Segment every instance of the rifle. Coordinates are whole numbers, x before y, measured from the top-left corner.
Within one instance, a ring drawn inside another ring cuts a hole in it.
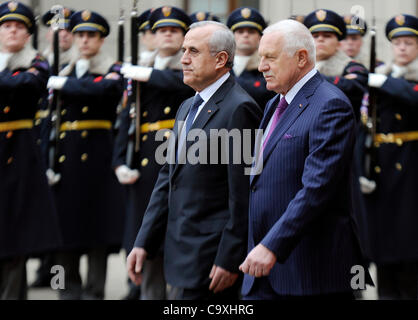
[[[125,42],[124,27],[125,20],[124,15],[124,11],[122,7],[120,10],[120,17],[118,23],[118,61],[119,61],[123,63],[124,59],[124,46]]]
[[[40,1],[38,0],[32,0],[31,3],[31,7],[33,8],[35,17],[34,30],[33,34],[32,35],[32,47],[36,50],[38,50],[38,37],[39,31],[38,31],[40,15],[39,14]]]
[[[369,86],[368,103],[368,110],[366,116],[364,113],[362,116],[362,121],[366,128],[365,150],[364,169],[365,175],[369,180],[373,180],[375,164],[376,164],[376,149],[375,142],[377,119],[377,89]],[[376,68],[376,31],[375,18],[373,18],[373,25],[371,29],[371,36],[370,59],[370,73],[374,73]]]
[[[127,151],[127,157],[126,162],[128,167],[131,167],[135,153],[139,152],[140,146],[140,125],[141,121],[140,118],[141,114],[140,99],[140,93],[139,86],[138,82],[132,79],[128,79],[128,85],[131,89],[130,104],[130,115],[132,119],[132,122],[128,133],[130,137],[128,144]],[[133,0],[133,8],[131,12],[131,61],[132,65],[138,65],[138,54],[139,50],[138,31],[139,33],[138,19],[137,0]]]
[[[48,109],[50,114],[52,115],[51,120],[53,125],[52,126],[50,138],[51,146],[49,152],[49,167],[55,172],[55,168],[56,160],[58,155],[59,133],[61,122],[61,106],[59,96],[59,92],[55,91],[51,89],[49,93],[49,104]],[[50,10],[56,14],[51,25],[53,29],[53,47],[54,57],[52,69],[52,75],[56,77],[59,73],[60,66],[59,61],[60,50],[59,49],[59,33],[62,28],[61,22],[64,17],[63,6],[52,6],[54,7]]]

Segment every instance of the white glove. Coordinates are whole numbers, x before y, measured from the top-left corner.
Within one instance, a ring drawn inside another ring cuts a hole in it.
[[[65,84],[68,78],[66,77],[55,76],[51,76],[48,81],[47,86],[48,90],[50,88],[57,90],[60,90]]]
[[[136,169],[133,170],[126,166],[126,165],[122,165],[118,167],[117,167],[115,171],[116,176],[117,176],[119,182],[124,185],[129,185],[135,183],[139,178],[140,174],[138,170]]]
[[[121,73],[125,76],[123,77],[128,78],[143,82],[147,82],[150,78],[153,68],[149,67],[148,67],[137,66],[125,64],[121,69]]]
[[[48,183],[51,187],[52,186],[56,184],[60,181],[61,177],[61,174],[58,173],[58,174],[53,171],[54,170],[50,169],[51,168],[47,169],[46,174],[48,181]]]
[[[387,76],[382,74],[369,73],[368,84],[371,87],[379,88],[382,87],[382,86],[387,79]]]
[[[365,194],[371,194],[376,188],[376,182],[368,179],[362,176],[360,177],[359,178],[361,192]]]

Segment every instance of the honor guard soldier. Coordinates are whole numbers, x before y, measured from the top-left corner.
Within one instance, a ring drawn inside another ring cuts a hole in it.
[[[47,36],[46,36],[49,44],[48,48],[44,51],[43,55],[48,59],[50,65],[52,65],[54,56],[52,43],[53,31],[52,25],[55,21],[59,23],[61,28],[59,32],[59,47],[60,69],[62,69],[62,66],[69,64],[72,59],[77,58],[78,52],[75,46],[73,46],[73,35],[70,29],[70,17],[75,11],[69,8],[64,7],[62,12],[63,16],[59,18],[62,20],[54,21],[58,14],[53,12],[52,10],[47,11],[42,17],[42,21],[44,26],[48,27]]]
[[[75,12],[68,8],[63,8],[60,18],[58,11],[48,10],[42,17],[42,24],[48,28],[46,37],[49,44],[48,48],[43,52],[43,56],[47,58],[51,67],[54,63],[53,42],[53,23],[59,23],[62,28],[59,31],[59,53],[60,69],[67,64],[78,55],[77,49],[73,45],[73,36],[69,27],[70,16]],[[35,116],[35,127],[39,132],[38,143],[41,147],[41,151],[46,164],[48,163],[48,150],[51,127],[51,117],[49,107],[48,93],[46,90],[45,95],[41,102],[40,107]],[[30,287],[50,287],[50,280],[52,276],[50,271],[53,264],[53,255],[47,255],[42,257],[41,258],[41,262],[36,274],[36,278]]]
[[[20,2],[10,1],[0,5],[0,40],[1,44],[0,61],[0,213],[0,299],[26,299],[26,258],[30,255],[46,253],[60,245],[59,225],[45,174],[46,169],[36,142],[33,126],[33,120],[38,107],[38,101],[45,90],[49,75],[49,66],[47,61],[28,44],[35,22],[32,10]]]
[[[366,21],[359,17],[351,15],[345,15],[343,18],[346,25],[346,38],[340,42],[342,51],[351,58],[356,61],[368,67],[370,63],[368,55],[362,52],[363,40],[367,32],[367,25]]]
[[[203,21],[213,21],[220,22],[220,20],[217,16],[210,13],[210,12],[198,11],[200,12],[196,12],[190,15],[191,23],[193,23]]]
[[[418,279],[418,235],[416,226],[418,225],[418,165],[418,20],[416,16],[401,14],[391,19],[386,26],[386,35],[391,43],[393,54],[393,62],[377,67],[375,73],[369,73],[369,86],[377,89],[377,123],[374,144],[376,156],[375,166],[372,168],[375,182],[375,189],[363,195],[366,209],[358,218],[362,243],[367,257],[377,265],[377,280],[379,299],[416,299]]]
[[[308,14],[304,21],[305,26],[310,30],[314,38],[316,47],[316,68],[328,81],[334,84],[344,92],[350,100],[354,110],[357,121],[360,117],[360,109],[363,96],[367,89],[367,77],[368,71],[363,65],[355,61],[339,49],[339,42],[346,37],[346,26],[344,20],[336,13],[330,10],[321,9]]]
[[[65,290],[60,290],[60,298],[65,299],[103,299],[105,284],[108,253],[119,251],[123,229],[123,193],[111,167],[113,143],[112,126],[115,120],[117,106],[123,92],[123,78],[120,74],[121,63],[116,63],[101,50],[103,44],[110,31],[109,23],[100,14],[85,9],[72,14],[70,21],[70,27],[81,57],[71,62],[60,72],[60,76],[49,78],[48,87],[60,92],[61,106],[59,132],[59,141],[57,146],[56,173],[51,177],[58,212],[63,233],[63,245],[61,253],[57,255],[57,262],[65,267],[66,285]],[[80,256],[86,252],[88,259],[87,285],[82,289],[79,267]]]
[[[193,95],[193,90],[183,83],[183,74],[180,60],[183,54],[181,50],[185,34],[190,24],[190,17],[182,10],[175,7],[165,6],[154,10],[149,19],[151,28],[156,35],[157,51],[150,63],[144,66],[128,66],[121,68],[125,78],[139,81],[140,97],[140,107],[132,111],[128,106],[122,111],[120,131],[116,141],[114,157],[114,168],[120,183],[128,186],[128,209],[123,246],[127,252],[131,251],[139,229],[161,166],[156,161],[155,153],[161,142],[156,141],[156,133],[160,130],[173,128],[175,116],[180,105],[185,99]],[[144,270],[144,281],[141,285],[141,299],[166,299],[166,286],[163,271],[163,259],[162,254],[148,261]],[[130,152],[135,135],[139,136],[139,151]],[[140,128],[136,127],[131,117],[140,116],[141,120]],[[164,137],[169,138],[168,129]],[[130,100],[128,105],[133,104]]]
[[[228,18],[227,22],[227,26],[233,31],[236,43],[236,51],[234,61],[233,73],[236,77],[237,81],[254,99],[263,111],[267,101],[274,97],[274,92],[266,90],[266,82],[262,73],[258,71],[258,67],[260,60],[258,53],[258,48],[262,33],[267,26],[266,22],[260,13],[255,9],[246,7],[242,7],[233,11]]]
[[[151,14],[154,9],[149,9],[144,12],[138,17],[138,27],[140,34],[141,51],[140,54],[140,65],[147,65],[151,63],[150,60],[153,60],[156,53],[156,46],[155,33],[151,29],[149,18]]]
[[[289,18],[289,19],[297,21],[303,24],[304,22],[305,16],[303,15],[291,15]]]

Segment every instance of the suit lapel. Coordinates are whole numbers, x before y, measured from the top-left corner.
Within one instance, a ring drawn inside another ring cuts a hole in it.
[[[263,118],[260,124],[260,129],[265,130],[280,100],[280,94],[277,94],[273,99],[269,101],[268,105],[266,107]]]
[[[197,129],[203,129],[214,116],[220,108],[219,106],[220,102],[224,99],[230,89],[234,86],[235,82],[234,77],[231,75],[221,86],[213,95],[205,105],[198,115],[193,124],[190,130]],[[194,99],[190,99],[190,101],[179,114],[176,122],[182,121],[183,125],[186,119]],[[183,166],[184,165],[176,163],[172,172],[171,179],[174,177]],[[177,138],[176,149],[178,145],[178,140],[182,129],[177,127],[178,136]],[[186,141],[186,147],[189,148],[194,142],[192,141]]]
[[[279,122],[272,134],[264,150],[263,155],[263,165],[264,165],[279,141],[280,141],[285,133],[293,124],[302,113],[308,107],[309,103],[309,97],[313,94],[315,90],[318,86],[323,80],[322,76],[317,72],[302,88],[297,94],[290,105],[289,105],[279,121]],[[266,117],[262,121],[266,121],[265,126],[266,127],[274,111],[270,110],[267,111],[271,113],[270,117]],[[252,175],[250,178],[250,182],[252,185],[259,175]],[[276,103],[278,98],[276,96],[274,103]],[[272,106],[271,109],[275,109]]]

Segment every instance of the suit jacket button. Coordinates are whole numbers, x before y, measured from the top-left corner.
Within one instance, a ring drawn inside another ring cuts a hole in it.
[[[172,189],[174,192],[177,188],[178,187],[174,184],[172,187]]]
[[[256,187],[252,187],[251,191],[254,192],[255,192],[257,188]]]

